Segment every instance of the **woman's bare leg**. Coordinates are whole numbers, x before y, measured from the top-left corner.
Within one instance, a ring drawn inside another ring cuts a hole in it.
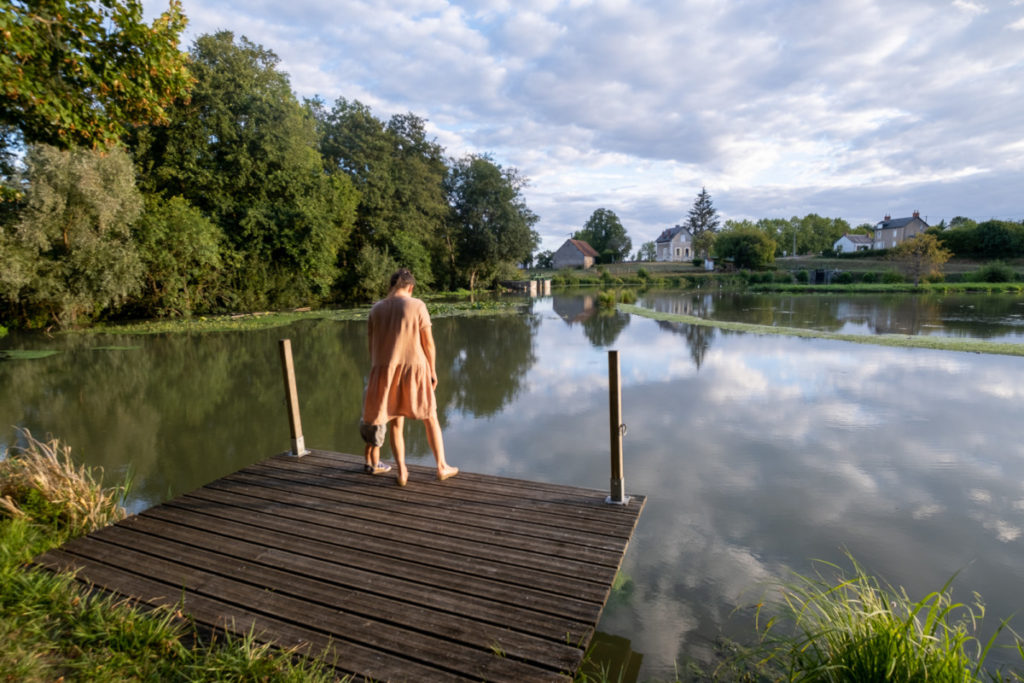
[[[433,452],[437,466],[438,478],[442,480],[455,476],[459,471],[457,467],[449,466],[446,461],[445,456],[442,433],[438,418],[435,415],[423,421],[425,426],[428,443]]]
[[[408,471],[405,462],[405,450],[403,429],[404,427],[404,417],[399,416],[394,418],[388,422],[389,435],[392,451],[398,468],[397,479],[399,485],[404,486],[408,479]]]

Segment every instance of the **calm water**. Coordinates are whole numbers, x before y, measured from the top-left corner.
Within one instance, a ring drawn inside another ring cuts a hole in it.
[[[846,334],[885,334],[936,335],[984,339],[1001,342],[1024,343],[1024,296],[995,294],[916,295],[898,294],[885,295],[867,294],[805,294],[737,293],[655,293],[644,296],[641,304],[659,311],[694,315],[725,321],[815,329]]]
[[[624,637],[643,658],[641,677],[673,675],[675,661],[712,661],[719,635],[750,639],[751,611],[734,608],[757,601],[762,583],[792,570],[809,571],[812,557],[841,562],[846,548],[869,569],[920,598],[962,569],[956,584],[960,598],[977,589],[988,603],[988,624],[1024,610],[1024,421],[1024,359],[741,334],[595,312],[585,296],[535,300],[523,316],[435,320],[440,382],[438,390],[449,460],[468,470],[605,489],[607,485],[607,348],[618,348],[622,355],[627,490],[648,495],[648,504],[622,568],[629,581],[612,596],[599,628],[607,634]],[[62,436],[82,460],[118,473],[130,467],[135,481],[133,508],[141,509],[289,447],[276,340],[292,338],[307,445],[360,453],[356,424],[367,360],[363,324],[319,321],[271,331],[194,336],[77,338],[59,341],[61,353],[48,359],[0,363],[0,423],[9,442],[15,425]],[[856,301],[793,305],[808,324],[827,324],[807,311],[862,306]],[[411,424],[406,435],[414,462],[431,461],[422,430]],[[719,314],[764,306],[700,300]],[[685,307],[685,301],[651,296],[647,305]],[[6,347],[46,344],[17,337],[3,340]],[[95,347],[135,345],[137,349],[103,350]],[[781,322],[782,306],[773,305],[772,318]]]

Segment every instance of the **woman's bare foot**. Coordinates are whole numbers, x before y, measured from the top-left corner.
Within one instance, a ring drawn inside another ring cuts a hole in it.
[[[396,480],[399,486],[402,487],[406,486],[408,479],[408,471],[406,467],[401,467],[398,472]]]
[[[439,468],[437,476],[439,481],[443,481],[452,477],[453,477],[459,473],[459,468],[452,466],[446,466],[443,468]]]

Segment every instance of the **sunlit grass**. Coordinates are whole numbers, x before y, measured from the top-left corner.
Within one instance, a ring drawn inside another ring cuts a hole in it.
[[[757,606],[757,626],[762,643],[755,651],[761,664],[773,664],[783,680],[836,683],[939,681],[951,683],[1003,679],[1004,673],[985,671],[985,661],[998,635],[1009,627],[1004,621],[985,642],[977,637],[985,609],[977,593],[971,605],[954,601],[951,594],[952,579],[940,589],[914,601],[905,590],[886,584],[867,574],[851,556],[849,572],[834,564],[817,561],[814,575],[796,574],[776,587],[778,596],[771,604]],[[1021,680],[1015,672],[1004,675]],[[1015,637],[1016,647],[1020,650],[1020,639]]]

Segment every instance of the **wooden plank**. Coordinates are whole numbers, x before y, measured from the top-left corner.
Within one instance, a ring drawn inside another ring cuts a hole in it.
[[[600,588],[591,592],[602,595],[600,599],[584,599],[547,590],[533,589],[498,564],[488,575],[477,575],[466,571],[469,560],[438,566],[405,560],[383,559],[378,555],[360,551],[357,547],[339,545],[295,532],[294,527],[285,525],[286,531],[273,531],[230,519],[231,511],[225,508],[216,509],[217,516],[206,516],[178,506],[187,501],[176,501],[147,512],[141,516],[155,517],[191,527],[197,531],[208,530],[230,538],[243,538],[268,547],[323,558],[342,566],[357,567],[365,566],[376,572],[387,572],[432,587],[457,586],[460,592],[584,621],[596,620],[604,593]],[[555,587],[564,585],[559,576],[559,582],[545,582]]]
[[[212,599],[132,573],[118,567],[57,549],[47,552],[33,560],[38,566],[55,571],[74,572],[77,579],[85,585],[106,588],[117,586],[118,592],[148,605],[178,609],[206,627],[242,634],[251,632],[259,639],[265,638],[281,648],[309,654],[324,661],[344,674],[356,674],[375,680],[432,680],[457,682],[471,680],[373,649],[345,642],[343,650],[335,637]]]
[[[433,479],[433,468],[411,465],[414,483],[399,489],[387,478],[366,477],[360,456],[314,451],[302,458],[277,456],[220,479],[196,491],[67,544],[38,558],[37,564],[55,570],[77,570],[81,582],[150,605],[178,605],[202,627],[244,633],[252,628],[264,641],[317,656],[340,673],[376,680],[566,681],[579,667],[646,499],[635,495],[629,506],[605,506],[603,492],[468,473],[442,483]]]
[[[622,524],[596,521],[585,514],[585,509],[574,506],[550,504],[539,510],[518,498],[514,499],[515,505],[508,504],[508,497],[461,487],[453,497],[451,487],[442,489],[446,495],[433,491],[413,488],[397,489],[390,477],[372,477],[370,482],[361,470],[311,466],[305,462],[302,472],[275,461],[268,461],[248,468],[245,472],[263,474],[288,473],[280,477],[289,481],[301,480],[297,478],[308,471],[307,483],[316,483],[325,488],[355,493],[361,497],[350,499],[367,505],[391,508],[396,500],[416,505],[416,509],[440,510],[442,514],[458,514],[468,523],[488,524],[491,516],[515,523],[521,528],[520,533],[555,539],[567,538],[578,544],[620,552],[623,538],[628,538],[633,529]],[[570,508],[573,514],[562,514]]]
[[[287,533],[336,543],[349,538],[360,544],[371,541],[366,537],[385,540],[387,548],[379,551],[420,562],[440,553],[442,566],[458,566],[466,562],[487,563],[501,572],[510,571],[506,565],[511,565],[543,582],[546,590],[597,600],[603,586],[613,578],[616,568],[605,565],[587,565],[501,546],[473,544],[462,538],[419,530],[412,530],[388,521],[380,522],[331,513],[328,509],[309,508],[298,504],[291,505],[259,496],[260,491],[236,486],[234,490],[220,489],[222,481],[170,504]],[[199,503],[200,499],[228,503],[231,507],[215,508]],[[344,531],[346,535],[336,541],[339,531]],[[280,493],[279,498],[290,499],[288,495]]]
[[[584,622],[555,617],[514,605],[492,601],[442,587],[429,586],[358,566],[344,566],[321,559],[275,549],[246,541],[221,537],[211,533],[200,534],[154,518],[134,517],[118,528],[113,527],[95,532],[94,537],[122,546],[127,538],[141,550],[153,553],[161,550],[168,559],[174,557],[188,563],[207,554],[206,548],[214,548],[223,561],[243,561],[255,565],[269,566],[296,575],[332,582],[345,589],[400,598],[413,604],[445,612],[468,615],[485,624],[514,628],[522,632],[543,638],[565,641],[567,633],[572,643],[588,635],[593,628]]]
[[[561,570],[571,575],[577,575],[591,565],[617,566],[622,553],[578,543],[570,532],[550,533],[547,539],[524,533],[522,523],[499,517],[476,518],[476,524],[457,510],[431,508],[430,515],[417,514],[415,506],[398,501],[389,510],[361,505],[351,501],[359,493],[341,491],[292,479],[263,477],[247,470],[211,483],[208,487],[243,492],[249,495],[269,498],[294,505],[325,511],[330,510],[351,517],[425,533],[430,537],[429,544],[437,542],[436,536],[452,536],[460,541],[506,548],[512,551],[506,561],[515,562],[511,555],[525,551],[530,555],[519,561],[527,566],[535,566],[546,561],[540,555],[553,558]],[[265,492],[253,487],[264,487],[272,491]]]
[[[179,585],[191,592],[237,606],[244,606],[250,611],[333,635],[336,639],[415,660],[428,666],[470,678],[478,678],[489,681],[558,680],[559,674],[517,660],[497,656],[493,651],[475,649],[429,633],[400,628],[384,621],[363,618],[339,606],[284,594],[263,586],[238,581],[233,578],[203,571],[127,548],[119,548],[116,556],[136,573],[169,585]],[[112,555],[108,545],[89,536],[69,542],[64,548],[66,553],[102,564]]]
[[[372,583],[367,590],[355,590],[344,585],[344,574],[336,566],[311,558],[294,557],[296,561],[278,568],[250,561],[243,561],[204,549],[176,544],[135,531],[118,529],[113,533],[96,533],[92,539],[123,548],[129,553],[139,552],[155,557],[177,555],[180,563],[199,570],[255,585],[287,595],[341,609],[372,622],[378,620],[408,629],[435,635],[472,647],[484,649],[499,648],[509,657],[542,666],[556,665],[559,670],[574,670],[579,663],[579,650],[565,644],[565,634],[542,638],[517,631],[513,616],[507,614],[503,624],[498,625],[482,620],[480,614],[472,611],[453,594],[447,602],[435,602],[432,609],[407,600],[403,594],[384,594]],[[310,576],[318,568],[334,569],[331,578]]]

